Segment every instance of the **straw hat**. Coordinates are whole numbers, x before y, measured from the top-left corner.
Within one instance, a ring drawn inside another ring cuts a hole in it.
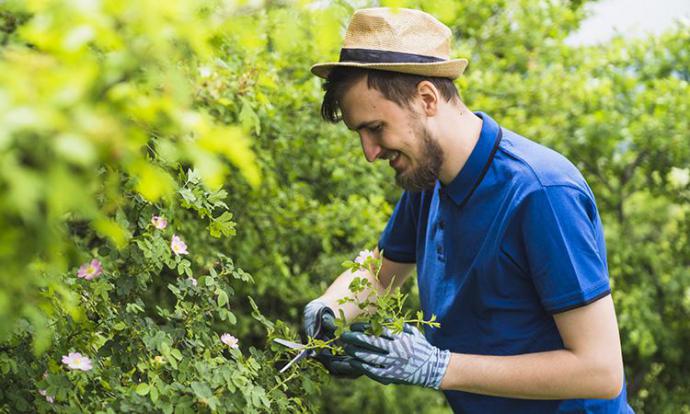
[[[462,74],[468,63],[467,59],[449,59],[451,30],[432,16],[422,11],[402,8],[371,8],[356,10],[348,26],[340,54],[339,62],[320,63],[312,66],[311,73],[326,79],[331,71],[336,66],[356,67],[391,71],[428,76],[454,79]]]

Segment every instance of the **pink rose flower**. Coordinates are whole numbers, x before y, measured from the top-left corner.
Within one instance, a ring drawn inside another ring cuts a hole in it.
[[[359,253],[358,257],[354,260],[357,264],[363,265],[369,257],[374,258],[374,254],[373,251],[369,250],[364,250]]]
[[[239,347],[238,344],[238,339],[228,333],[224,333],[220,338],[221,342],[223,342],[223,343],[231,348],[236,349]]]
[[[77,370],[88,371],[92,369],[92,361],[87,357],[77,352],[70,352],[69,354],[62,357],[62,362],[69,368],[73,370]]]
[[[177,255],[183,255],[188,254],[187,247],[186,243],[178,236],[173,234],[171,242],[171,250]]]
[[[155,228],[162,230],[166,228],[168,224],[168,222],[164,217],[158,216],[153,216],[151,220],[151,222]]]
[[[81,265],[77,272],[77,276],[86,280],[91,280],[97,277],[102,274],[103,270],[101,262],[97,259],[93,259],[90,263],[86,263]]]

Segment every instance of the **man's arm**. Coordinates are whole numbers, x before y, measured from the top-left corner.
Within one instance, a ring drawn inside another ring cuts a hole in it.
[[[555,321],[566,349],[510,356],[498,356],[459,354],[451,354],[450,362],[440,387],[445,390],[457,390],[488,395],[528,399],[615,398],[621,391],[623,384],[623,368],[620,341],[612,297],[608,295],[590,304],[554,315]]]
[[[354,275],[349,269],[336,278],[336,279],[319,299],[328,305],[338,315],[341,308],[349,322],[362,312],[354,303],[347,303],[342,305],[338,304],[338,300],[353,294],[349,291],[349,286],[353,279],[362,275]],[[382,293],[393,282],[391,289],[392,290],[402,285],[409,276],[415,265],[414,263],[404,263],[394,262],[383,257],[381,269],[379,273],[379,280],[376,280],[375,275],[371,272],[366,272],[367,277],[378,294]],[[358,296],[358,300],[364,300],[369,294],[371,290],[362,291]],[[380,258],[380,253],[376,247],[374,254],[376,258]]]

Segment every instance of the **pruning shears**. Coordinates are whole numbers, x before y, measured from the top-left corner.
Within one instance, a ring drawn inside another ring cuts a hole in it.
[[[318,312],[316,316],[316,328],[314,338],[325,341],[331,339],[336,329],[335,320],[335,316],[332,310],[327,307],[323,307]],[[280,338],[275,338],[274,342],[292,349],[301,349],[301,351],[280,370],[279,373],[285,372],[289,367],[303,359],[309,357],[315,357],[317,353],[314,349],[307,349],[305,344],[298,343]]]

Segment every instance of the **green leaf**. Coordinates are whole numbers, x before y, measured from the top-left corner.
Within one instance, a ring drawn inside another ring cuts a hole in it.
[[[181,195],[183,199],[191,203],[194,203],[197,199],[197,198],[192,191],[188,188],[183,188],[179,189],[179,191],[180,196]]]
[[[253,310],[252,313],[252,317],[261,323],[266,328],[269,333],[273,332],[274,328],[274,323],[267,319],[260,311],[256,303],[251,296],[247,296],[248,299]]]
[[[185,274],[189,276],[191,276],[191,267],[190,269],[191,264],[192,263],[185,259],[182,259],[178,265],[177,267],[177,271],[179,275],[181,275]]]
[[[217,302],[218,306],[221,307],[225,306],[228,302],[228,296],[226,292],[222,290],[221,289],[218,293]]]
[[[150,389],[149,384],[145,383],[139,383],[135,389],[135,392],[140,395],[143,396],[148,394]]]
[[[157,402],[159,397],[159,392],[156,386],[151,386],[150,389],[150,397],[152,402]]]
[[[180,289],[176,287],[176,286],[172,284],[168,284],[167,286],[169,290],[175,294],[177,297],[180,293]]]
[[[219,217],[212,220],[209,226],[209,231],[211,236],[216,238],[220,238],[222,236],[232,236],[236,234],[236,230],[235,229],[236,223],[232,221],[233,214],[225,210]]]
[[[207,400],[213,396],[213,394],[211,390],[207,384],[195,381],[191,383],[191,387],[194,393],[198,398],[202,399]]]
[[[233,325],[237,323],[237,319],[235,315],[231,312],[228,311],[227,314],[227,318],[229,323]]]
[[[176,348],[172,348],[174,349],[171,349],[170,354],[171,355],[178,360],[182,360],[183,356],[181,352]]]
[[[256,113],[252,108],[248,100],[242,98],[242,108],[239,115],[239,119],[241,124],[247,131],[251,131],[253,129],[255,134],[259,136],[261,129],[260,122],[259,118]]]

